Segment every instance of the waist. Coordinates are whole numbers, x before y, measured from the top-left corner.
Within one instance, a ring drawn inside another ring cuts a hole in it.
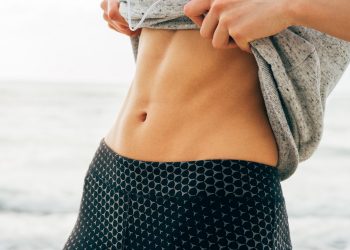
[[[138,159],[152,161],[187,161],[197,159],[219,158],[224,159],[239,159],[259,162],[273,166],[277,166],[278,155],[277,146],[267,118],[264,113],[251,109],[252,112],[246,111],[234,113],[228,107],[224,108],[218,105],[198,107],[194,104],[190,105],[179,104],[175,105],[155,103],[151,103],[141,109],[129,106],[127,101],[113,129],[113,135],[111,143],[116,151],[123,155]]]
[[[277,169],[261,163],[241,160],[229,159],[214,159],[183,161],[159,161],[157,162],[140,160],[121,155],[108,146],[103,137],[98,148],[95,157],[101,158],[93,160],[90,166],[90,172],[104,181],[110,186],[130,194],[171,197],[185,198],[216,197],[240,199],[283,199],[283,194],[280,183]],[[109,164],[99,164],[100,160]]]
[[[209,41],[201,38],[198,30],[184,31],[174,31],[143,29],[140,39],[139,52],[135,75],[127,97],[124,102],[121,112],[107,140],[117,152],[133,158],[157,161],[166,159],[171,160],[183,160],[217,158],[251,160],[268,164],[273,166],[277,165],[277,147],[266,113],[257,75],[257,67],[253,56],[238,49],[224,50],[214,49]]]

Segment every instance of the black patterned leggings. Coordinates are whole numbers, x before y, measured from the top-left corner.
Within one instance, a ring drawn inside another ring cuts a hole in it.
[[[278,170],[274,167],[260,163],[250,161],[227,159],[216,159],[168,162],[157,162],[137,160],[122,156],[112,150],[102,139],[84,178],[84,187],[77,221],[64,246],[64,250],[79,249],[165,249],[248,249],[261,250],[272,249],[285,250],[292,249],[286,207],[278,175]]]

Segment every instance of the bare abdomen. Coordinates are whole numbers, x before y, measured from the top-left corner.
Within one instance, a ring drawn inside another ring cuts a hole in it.
[[[201,37],[198,30],[160,30],[143,28],[140,40],[136,70],[132,85],[122,107],[121,111],[111,129],[105,137],[105,141],[113,150],[122,155],[141,160],[154,161],[184,161],[204,159],[237,159],[254,161],[275,166],[278,159],[278,149],[266,113],[260,89],[257,73],[258,69],[253,55],[242,51],[238,48],[226,50],[213,48],[210,40]]]

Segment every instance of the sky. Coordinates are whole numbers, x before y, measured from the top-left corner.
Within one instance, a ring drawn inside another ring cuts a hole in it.
[[[0,81],[11,80],[70,82],[123,82],[131,80],[135,68],[130,38],[109,28],[102,16],[103,12],[100,6],[100,1],[66,0],[0,0]]]

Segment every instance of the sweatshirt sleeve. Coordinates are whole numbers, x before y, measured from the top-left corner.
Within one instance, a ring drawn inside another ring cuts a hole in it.
[[[321,138],[323,127],[323,118],[326,99],[334,88],[345,71],[350,61],[350,42],[334,37],[314,29],[301,26],[291,26],[275,35],[251,42],[252,47],[254,47],[266,62],[271,69],[289,127],[299,151],[300,161],[308,159],[316,148]]]
[[[315,61],[320,70],[320,91],[327,96],[329,95],[345,71],[350,62],[350,42],[340,39],[314,29],[301,26],[291,26],[283,33],[279,33],[276,37],[272,37],[272,41],[278,50],[280,47],[282,52],[284,47],[281,42],[285,43],[289,41],[283,41],[288,37],[287,32],[290,36],[294,36],[299,40],[303,42],[301,47],[305,47],[307,51],[310,51],[310,54],[315,53],[318,60]],[[294,54],[295,53],[287,52],[282,54],[282,61],[286,64],[289,71],[293,70],[294,67],[299,67],[298,62],[297,63],[293,62]],[[302,64],[304,60],[308,60],[307,53],[304,55],[305,59],[301,58],[302,59],[299,63]]]

